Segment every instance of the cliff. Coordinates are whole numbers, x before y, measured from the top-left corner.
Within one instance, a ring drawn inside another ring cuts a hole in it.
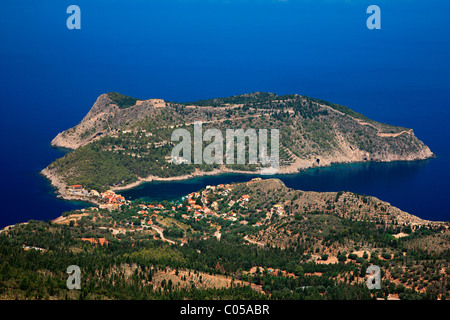
[[[165,102],[160,99],[138,100],[133,98],[133,105],[128,105],[121,102],[125,96],[115,93],[107,93],[99,96],[90,110],[78,125],[60,133],[52,140],[51,145],[57,147],[61,147],[71,149],[76,149],[102,137],[118,132],[122,127],[136,123],[150,115],[154,108],[158,108],[165,107]]]

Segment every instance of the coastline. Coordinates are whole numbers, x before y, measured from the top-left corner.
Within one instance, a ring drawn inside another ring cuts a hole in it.
[[[272,176],[290,174],[296,174],[309,169],[325,167],[329,167],[336,164],[351,164],[366,163],[387,162],[406,161],[404,162],[426,160],[436,157],[429,149],[421,156],[410,157],[407,159],[398,159],[396,158],[372,161],[360,159],[346,159],[342,157],[337,161],[333,161],[329,158],[323,158],[319,164],[312,159],[306,160],[297,158],[295,162],[288,166],[280,167],[279,171],[275,174],[266,176]],[[245,174],[259,176],[265,176],[258,171],[246,171],[229,169],[223,166],[219,169],[215,169],[211,171],[201,171],[196,169],[194,173],[185,175],[169,177],[162,177],[150,175],[145,178],[139,177],[137,181],[121,186],[110,186],[111,191],[121,191],[135,188],[146,182],[163,181],[167,182],[187,180],[205,176],[213,176],[232,173],[235,174]],[[71,201],[83,201],[98,205],[96,202],[82,199],[69,195],[65,191],[68,185],[54,172],[47,167],[40,171],[41,175],[48,179],[60,198]]]
[[[72,201],[79,201],[92,204],[99,207],[100,203],[84,197],[79,197],[70,195],[66,192],[67,184],[60,179],[59,176],[46,167],[40,171],[40,174],[47,179],[55,190],[56,197],[63,200]]]
[[[419,161],[434,158],[434,154],[430,152],[429,155],[412,159],[391,159],[372,161],[368,161],[360,159],[344,160],[332,162],[330,161],[321,161],[319,164],[314,161],[297,159],[295,162],[288,166],[280,167],[279,171],[275,174],[265,175],[268,177],[276,177],[278,175],[285,175],[296,174],[310,169],[330,167],[333,165],[346,164],[370,163],[383,162],[387,163],[399,161],[406,162]],[[225,174],[242,174],[258,176],[265,176],[258,171],[243,171],[230,169],[223,166],[219,169],[215,169],[211,171],[201,171],[197,169],[192,174],[170,177],[149,176],[144,178],[139,177],[137,181],[121,186],[111,186],[109,190],[118,191],[129,190],[137,187],[145,183],[161,181],[163,182],[180,181],[207,176],[217,176]],[[97,206],[101,204],[86,198],[71,195],[66,192],[67,184],[53,171],[47,167],[39,172],[44,177],[49,180],[50,184],[54,188],[58,198],[69,201],[82,201]]]
[[[384,149],[373,154],[363,148],[363,150],[349,142],[340,132],[336,131],[338,146],[320,154],[314,149],[308,150],[307,155],[296,155],[288,148],[284,148],[289,154],[291,162],[287,165],[279,167],[276,173],[264,174],[260,170],[250,171],[229,169],[222,165],[217,169],[210,171],[201,171],[197,169],[192,173],[179,176],[163,177],[150,175],[146,177],[133,176],[136,181],[130,183],[107,186],[113,191],[119,191],[133,189],[146,182],[161,181],[167,182],[193,179],[197,177],[219,175],[228,173],[273,176],[287,174],[295,174],[308,169],[322,167],[328,167],[334,164],[339,164],[377,162],[410,161],[422,160],[434,157],[429,147],[416,138],[412,129],[405,129],[396,133],[382,132],[384,127],[381,123],[375,126],[373,121],[365,121],[331,107],[327,104],[319,103],[320,107],[333,114],[348,117],[359,127],[369,126],[376,130],[376,135],[385,138],[394,138],[400,135],[407,135],[417,140],[414,151],[404,152],[397,152]],[[108,94],[101,94],[81,122],[74,127],[59,133],[51,142],[52,146],[66,149],[75,150],[82,145],[90,143],[101,136],[113,134],[113,131],[102,132],[102,135],[95,134],[88,139],[82,139],[83,130],[85,126],[90,128],[100,115],[109,114],[127,116],[115,103]],[[59,195],[64,199],[73,200],[73,196],[65,191],[68,187],[55,171],[51,171],[48,166],[40,172],[49,179]],[[135,104],[137,115],[144,116],[148,115],[148,110],[141,107],[143,101]],[[213,122],[221,122],[227,119],[223,118],[209,121]],[[154,101],[151,99],[146,101],[153,105]],[[265,116],[270,114],[262,113],[258,116]],[[157,102],[166,105],[163,100]],[[248,115],[242,118],[248,118]]]
[[[196,170],[193,174],[174,177],[163,178],[154,176],[150,176],[146,178],[141,178],[139,181],[123,186],[111,188],[111,190],[117,191],[131,189],[136,187],[146,182],[159,181],[176,181],[192,179],[197,177],[218,175],[227,174],[244,174],[260,176],[259,172],[247,171],[240,171],[223,168],[207,172]],[[40,174],[49,180],[56,193],[58,198],[70,201],[80,201],[88,203],[98,207],[100,203],[93,201],[89,199],[70,195],[66,192],[66,185],[55,172],[47,168],[40,171]],[[343,162],[337,162],[337,163],[317,165],[302,169],[292,166],[286,167],[277,174],[294,174],[304,170],[322,167],[328,167],[335,164],[337,165],[345,163]],[[424,219],[404,211],[399,208],[395,207],[400,212],[407,215],[414,220],[416,224],[421,224],[425,225],[430,224],[441,224],[446,222],[444,221],[437,221]],[[346,164],[369,163],[374,161],[347,161]],[[5,231],[14,227],[16,225],[9,225],[1,230]],[[396,160],[392,160],[390,161],[377,161],[378,162],[395,162]],[[276,175],[270,175],[269,178],[276,178]],[[53,220],[55,220],[61,217],[60,215]],[[407,160],[398,160],[408,162]],[[386,204],[390,205],[387,201]]]
[[[120,191],[132,189],[137,187],[144,183],[149,182],[163,181],[167,182],[172,181],[181,181],[206,176],[214,176],[231,173],[238,174],[242,174],[259,175],[254,171],[241,171],[229,169],[217,169],[210,171],[203,171],[197,170],[192,174],[185,175],[172,177],[166,177],[166,178],[155,176],[149,176],[145,178],[139,178],[139,180],[129,184],[122,186],[111,187],[111,190],[116,191]]]
[[[224,168],[208,171],[201,171],[197,170],[192,174],[164,178],[156,176],[149,176],[145,178],[139,178],[139,180],[123,186],[115,186],[111,187],[111,190],[116,191],[120,191],[132,189],[137,187],[144,183],[160,181],[170,182],[171,181],[181,181],[206,176],[212,176],[226,174],[243,174],[259,176],[266,176],[257,171],[243,171]],[[307,163],[311,165],[295,165],[295,163],[289,166],[283,167],[275,174],[266,175],[269,177],[280,175],[285,175],[296,174],[310,169],[330,167],[333,165],[341,164],[378,163],[384,162],[386,163],[400,161],[409,162],[427,160],[435,157],[435,155],[431,153],[431,155],[426,157],[414,159],[404,159],[382,160],[373,161],[357,160],[348,161],[324,162],[317,164],[315,161],[299,160],[303,163]]]

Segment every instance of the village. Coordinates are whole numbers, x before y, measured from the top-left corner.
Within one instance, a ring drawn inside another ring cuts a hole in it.
[[[206,186],[201,192],[193,192],[182,198],[183,203],[166,209],[160,204],[157,205],[149,204],[150,205],[140,204],[141,210],[137,213],[145,218],[155,218],[161,213],[167,213],[170,217],[177,218],[176,212],[182,212],[181,217],[183,222],[193,221],[197,222],[203,219],[207,219],[209,224],[212,217],[221,220],[225,220],[233,222],[237,222],[240,224],[247,225],[249,221],[231,209],[235,206],[245,209],[251,198],[249,195],[245,194],[236,199],[231,199],[219,206],[221,202],[225,202],[233,189],[233,184],[220,184],[216,186]],[[265,220],[269,220],[273,214],[277,214],[281,216],[285,214],[283,205],[279,204],[275,204],[267,214]],[[142,221],[142,225],[152,225],[153,221],[150,219]],[[259,221],[252,225],[259,228],[263,223]],[[148,214],[151,209],[151,215]],[[221,210],[220,207],[225,208]]]
[[[169,218],[189,226],[202,225],[216,229],[215,237],[220,240],[221,235],[220,230],[223,223],[227,222],[226,225],[250,225],[243,214],[251,199],[251,195],[245,194],[235,197],[231,196],[234,184],[220,184],[216,186],[207,185],[202,191],[189,193],[177,203],[166,202],[160,203],[156,202],[148,203],[140,201],[134,202],[130,201],[110,190],[100,193],[95,190],[90,190],[80,185],[73,185],[68,188],[70,194],[83,200],[88,199],[93,203],[97,203],[98,207],[75,210],[75,213],[87,215],[93,210],[106,209],[110,212],[117,214],[124,219],[114,223],[115,228],[120,225],[126,229],[117,229],[114,233],[124,233],[131,230],[135,231],[151,229],[157,231],[161,239],[171,242],[163,236],[165,226],[161,223],[165,218]],[[273,214],[281,216],[285,213],[282,204],[276,204],[266,213],[264,218],[251,224],[255,228],[261,227],[264,223],[269,221]],[[82,239],[93,244],[101,244],[93,239]],[[250,183],[256,181],[261,178],[255,178]],[[177,238],[185,238],[181,236]]]
[[[72,185],[68,187],[68,193],[73,197],[78,198],[81,200],[87,200],[97,205],[102,209],[108,209],[110,210],[117,209],[124,205],[128,203],[123,196],[116,194],[114,191],[110,190],[100,193],[96,190],[85,188],[81,185]]]

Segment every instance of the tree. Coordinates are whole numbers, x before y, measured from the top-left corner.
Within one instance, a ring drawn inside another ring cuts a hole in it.
[[[391,254],[390,254],[386,252],[385,252],[381,255],[384,259],[388,260],[391,259]]]
[[[209,195],[208,193],[207,199],[209,202],[213,202],[217,200],[217,196],[215,194],[211,193]]]
[[[341,254],[337,256],[339,262],[345,262],[347,260],[347,256],[345,254]]]

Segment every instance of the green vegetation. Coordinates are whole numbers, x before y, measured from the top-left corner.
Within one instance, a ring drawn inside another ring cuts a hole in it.
[[[190,174],[196,170],[209,171],[219,168],[219,164],[209,165],[172,165],[169,160],[174,144],[171,135],[175,128],[185,128],[193,135],[193,122],[203,121],[203,130],[212,129],[220,130],[225,140],[226,129],[280,129],[280,164],[282,168],[291,165],[299,158],[310,162],[310,166],[319,165],[322,157],[331,158],[346,158],[351,151],[369,153],[359,161],[373,161],[384,160],[389,157],[400,159],[422,151],[427,147],[410,132],[394,137],[380,136],[379,133],[398,133],[407,129],[387,125],[372,121],[346,107],[311,98],[294,95],[279,96],[272,93],[255,93],[223,98],[205,100],[189,103],[167,103],[162,107],[153,107],[152,103],[144,101],[133,113],[122,110],[136,104],[137,99],[115,93],[108,93],[108,97],[116,103],[120,109],[89,122],[86,118],[76,130],[70,129],[61,136],[82,141],[86,144],[51,164],[50,168],[55,170],[67,184],[80,184],[97,189],[104,190],[112,186],[123,185],[151,175],[164,178]],[[246,164],[229,164],[227,168],[238,171],[257,171],[261,166],[248,164],[248,147],[246,148]],[[328,106],[340,112],[334,112],[322,105]],[[102,105],[96,105],[97,109],[101,111]],[[210,142],[203,141],[203,148]],[[365,120],[363,124],[354,119]],[[270,134],[268,143],[270,147]]]
[[[307,97],[308,100],[311,101],[321,104],[323,104],[328,106],[343,113],[358,119],[366,121],[373,121],[361,114],[354,111],[350,109],[346,106],[344,106],[326,101],[324,100]]]
[[[182,103],[185,105],[209,106],[219,106],[225,104],[244,104],[258,102],[265,102],[273,100],[275,98],[281,98],[275,94],[271,93],[265,93],[255,92],[255,93],[240,95],[229,97],[223,98],[219,98],[203,100],[192,102]]]
[[[275,178],[217,188],[206,188],[195,195],[191,194],[182,204],[166,202],[149,204],[142,201],[128,202],[115,210],[93,209],[63,213],[64,223],[33,221],[0,234],[0,298],[41,299],[362,299],[386,298],[394,293],[402,299],[447,299],[450,292],[449,280],[450,238],[447,225],[422,222],[375,198],[348,192],[315,193],[292,190]],[[67,130],[62,137],[84,140],[82,146],[52,163],[48,168],[69,185],[80,184],[85,188],[102,192],[112,187],[125,185],[149,176],[165,178],[191,174],[196,170],[209,171],[220,168],[218,164],[172,164],[170,156],[173,146],[171,135],[175,128],[185,128],[192,134],[194,121],[204,121],[203,130],[218,129],[224,134],[227,129],[280,129],[280,165],[288,166],[299,158],[317,166],[322,158],[345,157],[350,150],[369,153],[363,160],[384,160],[388,157],[401,158],[423,151],[426,146],[411,133],[390,136],[379,133],[398,133],[405,129],[375,122],[343,106],[297,95],[278,96],[271,93],[255,93],[225,98],[204,100],[193,103],[142,103],[143,109],[123,110],[136,104],[137,99],[110,92],[107,96],[119,106],[120,111],[81,124],[82,130]],[[84,283],[81,292],[69,291],[64,287],[67,266],[73,264],[82,266]],[[376,264],[384,271],[382,290],[374,292],[364,286],[365,272],[369,264]],[[256,171],[259,165],[226,165],[233,170]],[[100,239],[109,243],[103,246],[95,242]],[[252,289],[250,284],[258,286],[261,292]],[[396,237],[404,232],[407,237]]]
[[[135,105],[138,99],[134,98],[121,94],[117,92],[110,92],[109,91],[108,96],[115,104],[117,104],[120,109],[125,109]]]
[[[154,289],[156,275],[166,274],[170,270],[190,270],[191,274],[203,272],[212,275],[221,274],[258,285],[273,299],[372,299],[376,296],[385,297],[390,294],[400,294],[401,299],[432,299],[448,297],[450,288],[448,275],[439,271],[448,264],[448,259],[428,259],[409,251],[410,258],[401,257],[387,262],[375,261],[381,268],[393,276],[383,278],[382,290],[375,292],[368,290],[363,283],[355,283],[357,278],[364,279],[368,261],[355,262],[352,255],[348,261],[344,254],[339,255],[340,263],[328,265],[302,261],[306,255],[297,249],[261,248],[242,244],[238,237],[228,236],[220,241],[213,239],[192,241],[182,247],[164,244],[158,240],[134,239],[126,236],[120,241],[114,240],[107,246],[94,246],[77,240],[73,233],[73,227],[55,225],[32,220],[27,226],[17,228],[7,236],[0,235],[0,296],[4,298],[33,299],[212,299],[268,299],[267,295],[238,285],[225,289],[168,286],[164,283],[158,282],[159,289]],[[64,284],[67,277],[65,269],[72,264],[80,265],[82,272],[82,291],[69,291]],[[25,251],[22,247],[23,242],[45,248],[45,253],[34,250]],[[279,269],[291,273],[295,277],[282,277],[267,270]],[[261,271],[252,274],[241,272],[255,266],[261,266]],[[399,280],[403,283],[399,285],[394,282]]]
[[[52,170],[56,170],[57,173],[64,178],[68,185],[80,184],[88,188],[100,191],[108,190],[111,186],[124,185],[137,181],[139,177],[146,177],[150,176],[167,177],[179,176],[193,173],[196,168],[206,171],[211,171],[217,166],[213,165],[178,165],[167,162],[166,157],[171,151],[172,147],[168,144],[157,147],[153,144],[147,147],[147,142],[142,139],[134,143],[127,139],[124,134],[117,138],[107,137],[87,145],[67,154],[63,157],[57,160],[48,167]]]
[[[300,192],[286,188],[279,180],[270,179],[201,190],[181,204],[166,201],[149,203],[138,201],[127,204],[116,210],[89,208],[62,214],[68,221],[55,223],[32,220],[0,234],[0,298],[9,299],[274,299],[364,299],[385,298],[393,294],[403,299],[448,299],[450,292],[450,237],[447,224],[423,225],[412,228],[410,223],[402,224],[397,221],[395,212],[388,208],[381,209],[380,202],[373,198],[345,192],[320,194],[312,192]],[[383,272],[381,290],[371,291],[365,286],[366,270],[370,264],[377,264]],[[65,285],[67,278],[66,267],[73,264],[80,266],[82,273],[82,290],[68,290]],[[195,220],[190,205],[202,207],[210,205],[209,199],[218,204],[218,210]],[[391,236],[409,228],[408,237],[396,238]],[[279,215],[269,208],[283,204],[283,214]],[[165,240],[147,223],[151,222],[163,232]],[[104,239],[105,245],[90,243],[87,239]],[[249,195],[249,201],[244,203],[236,201],[244,195]],[[248,242],[249,237],[265,245],[261,246]],[[222,235],[219,241],[214,234],[219,227]],[[394,220],[384,221],[384,216],[392,216]],[[250,288],[250,284],[257,286],[262,292]],[[231,212],[235,214],[236,220],[230,221]],[[227,204],[236,200],[233,206]]]

